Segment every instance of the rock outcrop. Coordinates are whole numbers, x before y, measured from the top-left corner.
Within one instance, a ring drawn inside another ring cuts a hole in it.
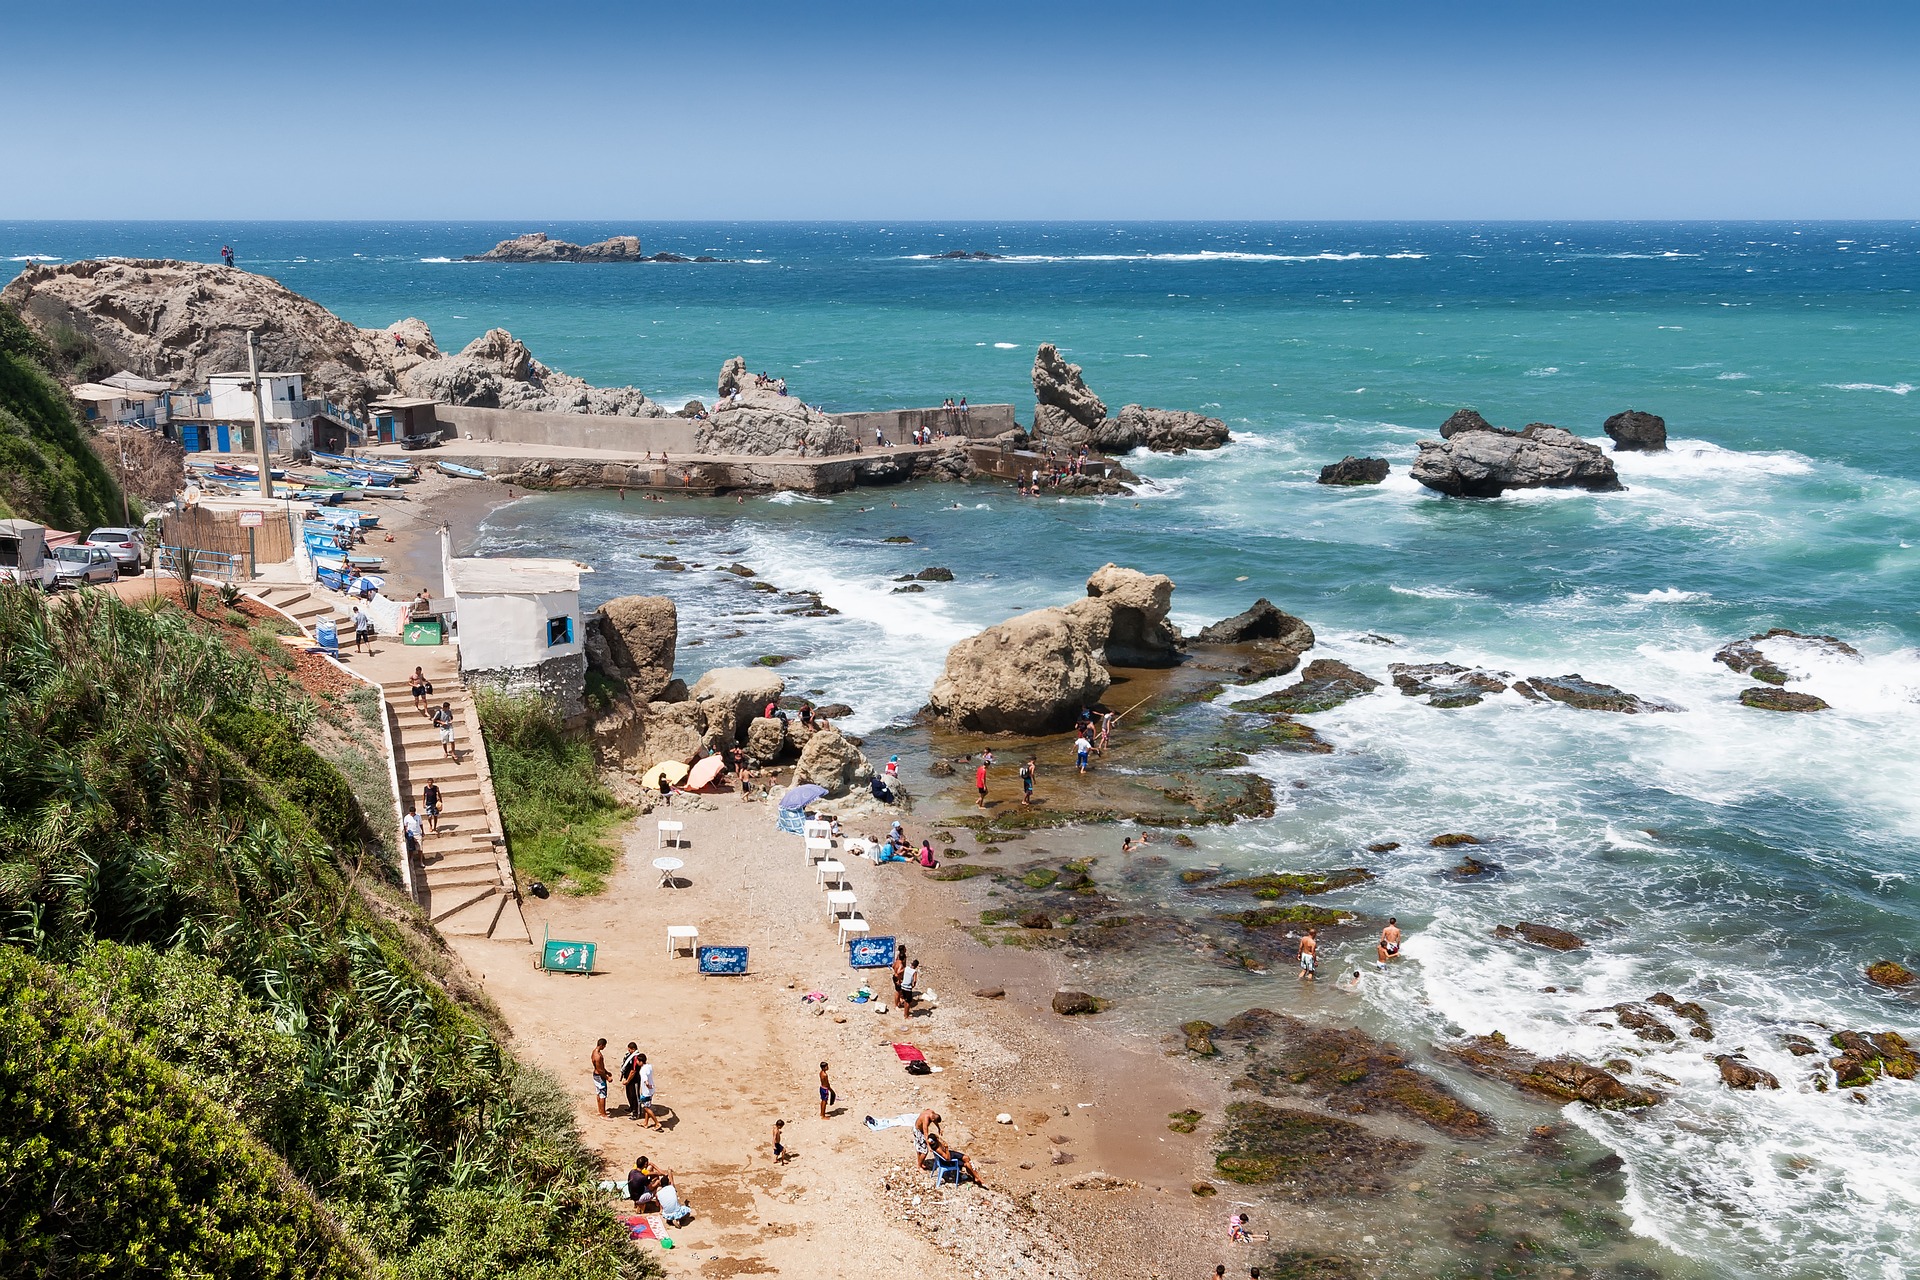
[[[558,413],[576,413],[642,418],[670,417],[669,412],[633,387],[602,388],[552,369],[533,358],[529,350],[506,330],[496,328],[482,334],[456,355],[423,360],[400,377],[406,392],[458,405]]]
[[[832,456],[853,453],[855,441],[844,426],[784,391],[782,383],[748,371],[743,357],[735,356],[726,361],[717,380],[718,401],[696,428],[695,447],[700,453],[721,454]]]
[[[1920,1062],[1909,1043],[1897,1032],[1868,1033],[1845,1030],[1831,1035],[1830,1044],[1839,1052],[1827,1062],[1841,1088],[1857,1088],[1871,1083],[1883,1075],[1910,1081],[1920,1070]]]
[[[1765,685],[1755,685],[1741,691],[1740,698],[1742,705],[1752,708],[1779,712],[1804,713],[1828,709],[1829,704],[1818,696],[1801,692],[1785,690]]]
[[[1454,411],[1438,430],[1443,439],[1450,439],[1457,434],[1470,431],[1492,431],[1497,430],[1477,411],[1471,408],[1464,408]]]
[[[716,668],[701,676],[688,693],[688,701],[704,712],[706,732],[725,739],[727,746],[743,742],[748,725],[761,716],[767,704],[777,704],[785,688],[785,680],[764,667]]]
[[[1272,641],[1297,653],[1303,653],[1314,646],[1316,639],[1311,627],[1301,619],[1285,612],[1263,597],[1241,613],[1212,624],[1202,629],[1195,638],[1198,642],[1213,644],[1236,644],[1259,640]]]
[[[1229,430],[1224,422],[1195,412],[1152,408],[1135,404],[1124,405],[1117,415],[1109,417],[1106,404],[1085,385],[1080,366],[1067,362],[1051,342],[1039,346],[1031,375],[1036,401],[1032,436],[1037,440],[1072,452],[1084,447],[1112,456],[1143,447],[1158,451],[1217,448],[1228,442]]]
[[[1884,959],[1868,965],[1865,970],[1865,976],[1876,985],[1889,988],[1899,988],[1913,984],[1917,979],[1914,973],[1899,962]]]
[[[0,298],[20,312],[43,336],[60,326],[78,332],[118,365],[144,377],[168,381],[186,390],[203,388],[209,375],[248,369],[247,331],[257,331],[261,368],[303,371],[307,395],[361,408],[371,398],[400,389],[400,377],[414,366],[441,356],[424,324],[409,318],[385,330],[360,329],[268,277],[225,266],[172,260],[106,259],[27,268],[0,292]]]
[[[624,684],[632,698],[642,706],[660,698],[672,681],[677,644],[677,611],[673,601],[666,597],[626,596],[610,600],[586,620],[583,641],[591,665],[610,678]]]
[[[499,241],[491,250],[479,255],[465,255],[464,261],[527,262],[629,262],[646,261],[638,236],[616,236],[587,245],[580,245],[561,240],[550,239],[546,234],[534,232]]]
[[[839,797],[866,785],[872,778],[871,764],[861,751],[836,729],[828,727],[816,730],[807,741],[792,774],[791,785],[816,784],[826,787],[829,797]]]
[[[108,259],[27,268],[0,295],[44,334],[56,327],[70,328],[89,340],[114,362],[144,377],[168,381],[186,390],[203,388],[209,375],[248,368],[247,331],[256,330],[262,368],[301,371],[308,399],[326,399],[360,412],[378,396],[400,393],[430,396],[452,404],[650,417],[665,413],[634,388],[602,389],[543,365],[503,330],[491,330],[454,357],[441,353],[425,323],[408,317],[384,329],[360,329],[266,276],[224,266],[168,260]]]
[[[1333,486],[1361,486],[1382,483],[1390,473],[1390,463],[1385,459],[1347,455],[1340,462],[1323,466],[1316,483]]]
[[[1660,416],[1636,410],[1631,410],[1615,414],[1606,419],[1603,428],[1606,435],[1614,441],[1614,452],[1633,451],[1654,452],[1665,451],[1667,447],[1667,432],[1665,420]]]
[[[1578,708],[1628,714],[1635,714],[1679,710],[1675,705],[1658,700],[1641,698],[1609,685],[1588,680],[1576,673],[1552,677],[1532,676],[1513,685],[1514,691],[1534,701],[1547,700]]]
[[[1654,1105],[1662,1099],[1653,1091],[1623,1082],[1607,1070],[1569,1057],[1539,1058],[1509,1043],[1498,1031],[1488,1035],[1473,1037],[1445,1048],[1449,1054],[1473,1070],[1507,1082],[1522,1089],[1562,1101],[1579,1101],[1607,1109],[1637,1108]]]
[[[1597,447],[1551,424],[1535,423],[1517,432],[1492,427],[1475,413],[1470,421],[1460,421],[1469,411],[1459,411],[1443,427],[1443,441],[1418,441],[1419,454],[1410,472],[1416,481],[1438,492],[1455,497],[1494,497],[1509,490],[1548,487],[1608,491],[1622,488],[1612,461]]]
[[[1754,1066],[1738,1055],[1722,1054],[1714,1058],[1723,1081],[1730,1090],[1753,1091],[1759,1088],[1776,1089],[1780,1087],[1778,1078],[1768,1071]]]
[[[1509,672],[1491,672],[1447,662],[1421,664],[1389,663],[1389,674],[1394,686],[1408,697],[1424,697],[1431,706],[1452,709],[1478,705],[1487,697],[1506,691],[1512,678]]]
[[[1332,709],[1381,687],[1380,682],[1337,660],[1317,659],[1305,668],[1298,683],[1236,706],[1238,710],[1282,713],[1288,715],[1311,714]]]
[[[1545,948],[1564,952],[1582,949],[1587,945],[1582,938],[1568,931],[1554,927],[1526,921],[1521,921],[1512,926],[1500,925],[1494,929],[1495,936],[1506,938],[1516,937]]]
[[[1727,644],[1715,653],[1714,660],[1741,674],[1746,674],[1766,685],[1781,686],[1796,678],[1796,673],[1767,655],[1760,646],[1773,641],[1794,642],[1787,647],[1814,651],[1826,657],[1859,659],[1859,650],[1834,636],[1801,634],[1785,628],[1775,628]],[[1753,708],[1787,712],[1806,712],[1826,709],[1828,704],[1817,696],[1775,688],[1753,687],[1742,691],[1739,696],[1743,704]]]
[[[943,673],[931,692],[928,709],[962,729],[1034,735],[1067,727],[1080,709],[1096,704],[1112,682],[1106,665],[1163,666],[1179,661],[1180,634],[1167,620],[1174,583],[1168,578],[1108,564],[1089,577],[1086,598],[1019,615],[952,646]]]

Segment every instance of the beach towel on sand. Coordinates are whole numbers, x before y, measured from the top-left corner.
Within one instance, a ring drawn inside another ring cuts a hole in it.
[[[895,1117],[880,1119],[868,1115],[864,1122],[866,1127],[872,1131],[878,1131],[894,1127],[911,1126],[917,1118],[917,1112],[908,1112]]]
[[[925,1061],[925,1055],[916,1047],[909,1044],[896,1043],[892,1046],[898,1058],[904,1062]]]

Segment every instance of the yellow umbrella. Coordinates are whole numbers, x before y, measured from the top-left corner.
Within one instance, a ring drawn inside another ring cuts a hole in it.
[[[668,783],[677,785],[686,779],[689,767],[680,761],[669,760],[656,763],[642,775],[642,786],[651,789],[657,789],[663,776]]]

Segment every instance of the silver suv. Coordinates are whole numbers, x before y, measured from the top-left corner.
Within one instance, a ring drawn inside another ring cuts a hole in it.
[[[86,539],[86,545],[104,548],[110,552],[122,572],[138,573],[142,567],[143,547],[141,530],[119,527],[95,529]]]

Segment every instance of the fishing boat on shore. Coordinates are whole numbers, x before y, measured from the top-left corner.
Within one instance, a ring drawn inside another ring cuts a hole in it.
[[[487,473],[479,469],[459,464],[443,461],[439,461],[434,464],[443,473],[455,477],[467,479],[487,479]]]
[[[411,463],[404,461],[336,454],[313,451],[310,455],[317,464],[342,470],[375,472],[391,475],[400,480],[410,480],[418,478],[418,468]]]

